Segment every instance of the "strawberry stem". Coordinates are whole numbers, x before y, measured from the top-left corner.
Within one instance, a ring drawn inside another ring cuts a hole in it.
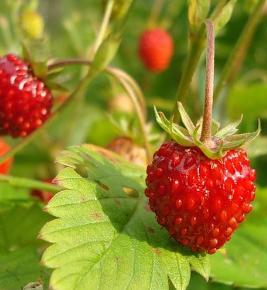
[[[215,41],[214,26],[211,20],[206,20],[207,38],[207,42],[206,65],[206,78],[205,95],[205,99],[203,115],[203,120],[201,136],[200,140],[205,144],[209,144],[211,140],[212,113],[213,103],[214,76],[214,68],[215,46]]]

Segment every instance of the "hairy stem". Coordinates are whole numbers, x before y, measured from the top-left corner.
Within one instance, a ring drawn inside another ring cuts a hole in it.
[[[249,18],[235,47],[227,61],[223,70],[220,78],[215,88],[214,93],[214,102],[218,99],[222,91],[225,86],[230,86],[233,82],[238,74],[241,68],[243,63],[253,36],[255,32],[257,26],[262,16],[262,9],[264,5],[266,0],[260,0],[255,7]]]
[[[213,102],[214,75],[214,68],[215,46],[215,42],[214,27],[213,23],[209,20],[206,21],[207,37],[207,42],[206,65],[206,77],[205,94],[205,98],[203,116],[203,120],[201,136],[200,140],[205,144],[209,144],[211,139],[212,114]]]
[[[26,188],[42,190],[47,191],[53,193],[60,192],[58,191],[62,190],[62,187],[48,183],[34,180],[26,178],[15,177],[13,176],[0,174],[0,182],[8,183],[9,184],[15,187],[19,187]]]

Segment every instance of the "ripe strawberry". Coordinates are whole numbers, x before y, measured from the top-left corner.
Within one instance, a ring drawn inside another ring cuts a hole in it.
[[[167,229],[174,238],[183,245],[190,247],[194,251],[206,251],[209,253],[215,253],[226,241],[230,240],[232,234],[241,222],[245,219],[245,215],[252,210],[251,202],[255,197],[255,187],[253,183],[255,179],[255,170],[251,169],[245,150],[239,149],[228,151],[223,158],[216,160],[209,159],[196,147],[183,147],[174,142],[170,141],[162,145],[160,149],[155,153],[153,161],[147,170],[147,185],[146,194],[149,198],[149,203],[152,210],[156,213],[158,222]]]
[[[170,62],[173,55],[174,47],[173,41],[171,37],[168,32],[160,28],[150,30],[146,30],[141,36],[139,44],[139,55],[145,66],[150,70],[154,72],[159,72],[163,71],[168,68]]]
[[[7,160],[0,164],[0,174],[7,174],[9,171],[11,167],[13,159],[11,158],[7,159]],[[6,154],[10,149],[10,148],[6,142],[2,139],[0,139],[0,156],[2,156]]]
[[[14,137],[24,137],[28,135],[43,124],[49,117],[52,106],[52,95],[49,89],[45,86],[44,82],[35,76],[30,65],[15,55],[9,54],[0,58],[0,135],[10,135]]]
[[[235,134],[237,127],[241,121],[233,123],[221,129],[218,123],[213,121],[213,134],[208,144],[202,143],[201,138],[201,121],[194,125],[180,102],[177,107],[185,128],[167,120],[163,113],[159,113],[155,110],[157,121],[162,128],[169,134],[174,141],[169,141],[163,144],[155,154],[152,163],[147,168],[146,188],[145,193],[148,198],[151,210],[155,212],[159,224],[165,227],[173,238],[183,245],[189,247],[194,251],[205,251],[211,254],[221,247],[230,239],[232,234],[252,209],[251,203],[255,197],[255,187],[254,183],[256,175],[255,170],[251,168],[246,152],[239,147],[245,143],[254,139],[260,133],[260,127],[255,133]]]
[[[52,199],[53,195],[52,193],[46,191],[38,190],[34,189],[33,191],[32,189],[31,196],[36,198],[40,200],[42,202],[46,204]],[[49,179],[44,181],[47,183],[52,183],[53,180],[51,179]]]

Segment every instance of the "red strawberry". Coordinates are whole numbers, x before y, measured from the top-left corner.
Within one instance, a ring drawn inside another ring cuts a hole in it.
[[[174,46],[172,38],[169,33],[164,30],[160,28],[156,28],[151,30],[146,30],[141,36],[139,44],[139,54],[141,59],[146,67],[150,70],[155,72],[159,72],[163,71],[168,68],[170,62],[173,55]]]
[[[219,123],[213,121],[211,135],[208,143],[202,143],[202,118],[195,126],[180,102],[178,108],[184,127],[168,120],[163,113],[155,111],[158,124],[167,132],[174,141],[167,141],[154,155],[152,164],[147,167],[147,177],[146,182],[147,186],[145,193],[149,199],[149,205],[156,214],[159,224],[165,227],[173,238],[183,245],[189,247],[194,251],[205,251],[211,254],[221,247],[230,239],[232,234],[252,209],[251,203],[255,197],[255,187],[254,183],[256,175],[255,170],[251,168],[246,152],[240,148],[244,143],[252,140],[260,133],[260,127],[256,132],[243,134],[235,134],[240,121],[232,123],[221,129]]]
[[[53,195],[52,193],[45,191],[34,189],[33,191],[32,189],[31,196],[36,198],[40,200],[42,202],[46,204],[52,199]],[[49,179],[44,181],[47,183],[52,183],[53,180],[51,179]]]
[[[9,54],[0,58],[0,135],[10,135],[14,137],[24,137],[28,135],[43,124],[49,117],[52,106],[52,95],[49,89],[47,88],[42,80],[35,76],[30,65],[15,55]]]
[[[245,215],[252,210],[251,202],[255,197],[255,187],[253,183],[255,179],[255,170],[251,169],[245,150],[239,149],[228,151],[224,157],[220,159],[214,160],[208,158],[196,147],[183,147],[174,142],[170,141],[162,145],[160,149],[155,153],[153,161],[147,170],[147,185],[146,194],[149,198],[149,203],[152,210],[156,213],[158,222],[168,230],[172,237],[183,245],[190,247],[194,251],[206,251],[209,253],[215,253],[226,241],[230,240],[232,234],[241,222],[245,219]]]
[[[0,174],[7,174],[9,171],[11,167],[13,159],[11,158],[7,159],[7,160],[0,164]],[[10,149],[9,145],[2,139],[0,139],[0,156],[2,156],[6,154]]]

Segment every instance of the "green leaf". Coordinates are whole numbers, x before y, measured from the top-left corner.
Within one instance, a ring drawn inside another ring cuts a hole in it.
[[[216,31],[218,31],[222,29],[229,21],[231,18],[236,2],[236,0],[229,0],[222,9],[218,17],[215,18],[214,21]]]
[[[31,247],[20,249],[4,254],[0,254],[0,290],[18,290],[30,282],[36,281],[41,278],[41,268],[39,262],[39,256],[35,248]]]
[[[267,189],[257,189],[256,199],[253,212],[248,217],[246,222],[244,222],[233,236],[231,242],[227,243],[225,249],[223,249],[216,254],[211,256],[211,276],[216,281],[227,284],[232,284],[236,286],[258,288],[262,287],[267,288],[267,245],[266,234],[267,218],[266,214],[267,208]]]
[[[169,278],[178,290],[186,289],[190,278],[190,263],[197,270],[206,276],[209,270],[208,257],[198,257],[190,252],[186,251],[171,239],[166,231],[159,226],[153,213],[149,210],[144,191],[145,171],[131,164],[127,163],[111,152],[94,146],[85,145],[80,147],[74,147],[64,152],[58,161],[68,167],[61,171],[56,180],[66,189],[57,194],[47,206],[48,212],[57,218],[45,225],[41,232],[41,237],[52,244],[45,252],[42,260],[45,265],[54,269],[50,283],[51,287],[56,290],[72,290],[119,289],[139,289],[142,284],[142,290],[150,289],[169,290],[168,281]],[[202,271],[193,257],[202,263]]]
[[[188,17],[189,18],[190,30],[194,32],[198,30],[205,20],[207,16],[209,11],[210,5],[211,0],[189,0]]]

